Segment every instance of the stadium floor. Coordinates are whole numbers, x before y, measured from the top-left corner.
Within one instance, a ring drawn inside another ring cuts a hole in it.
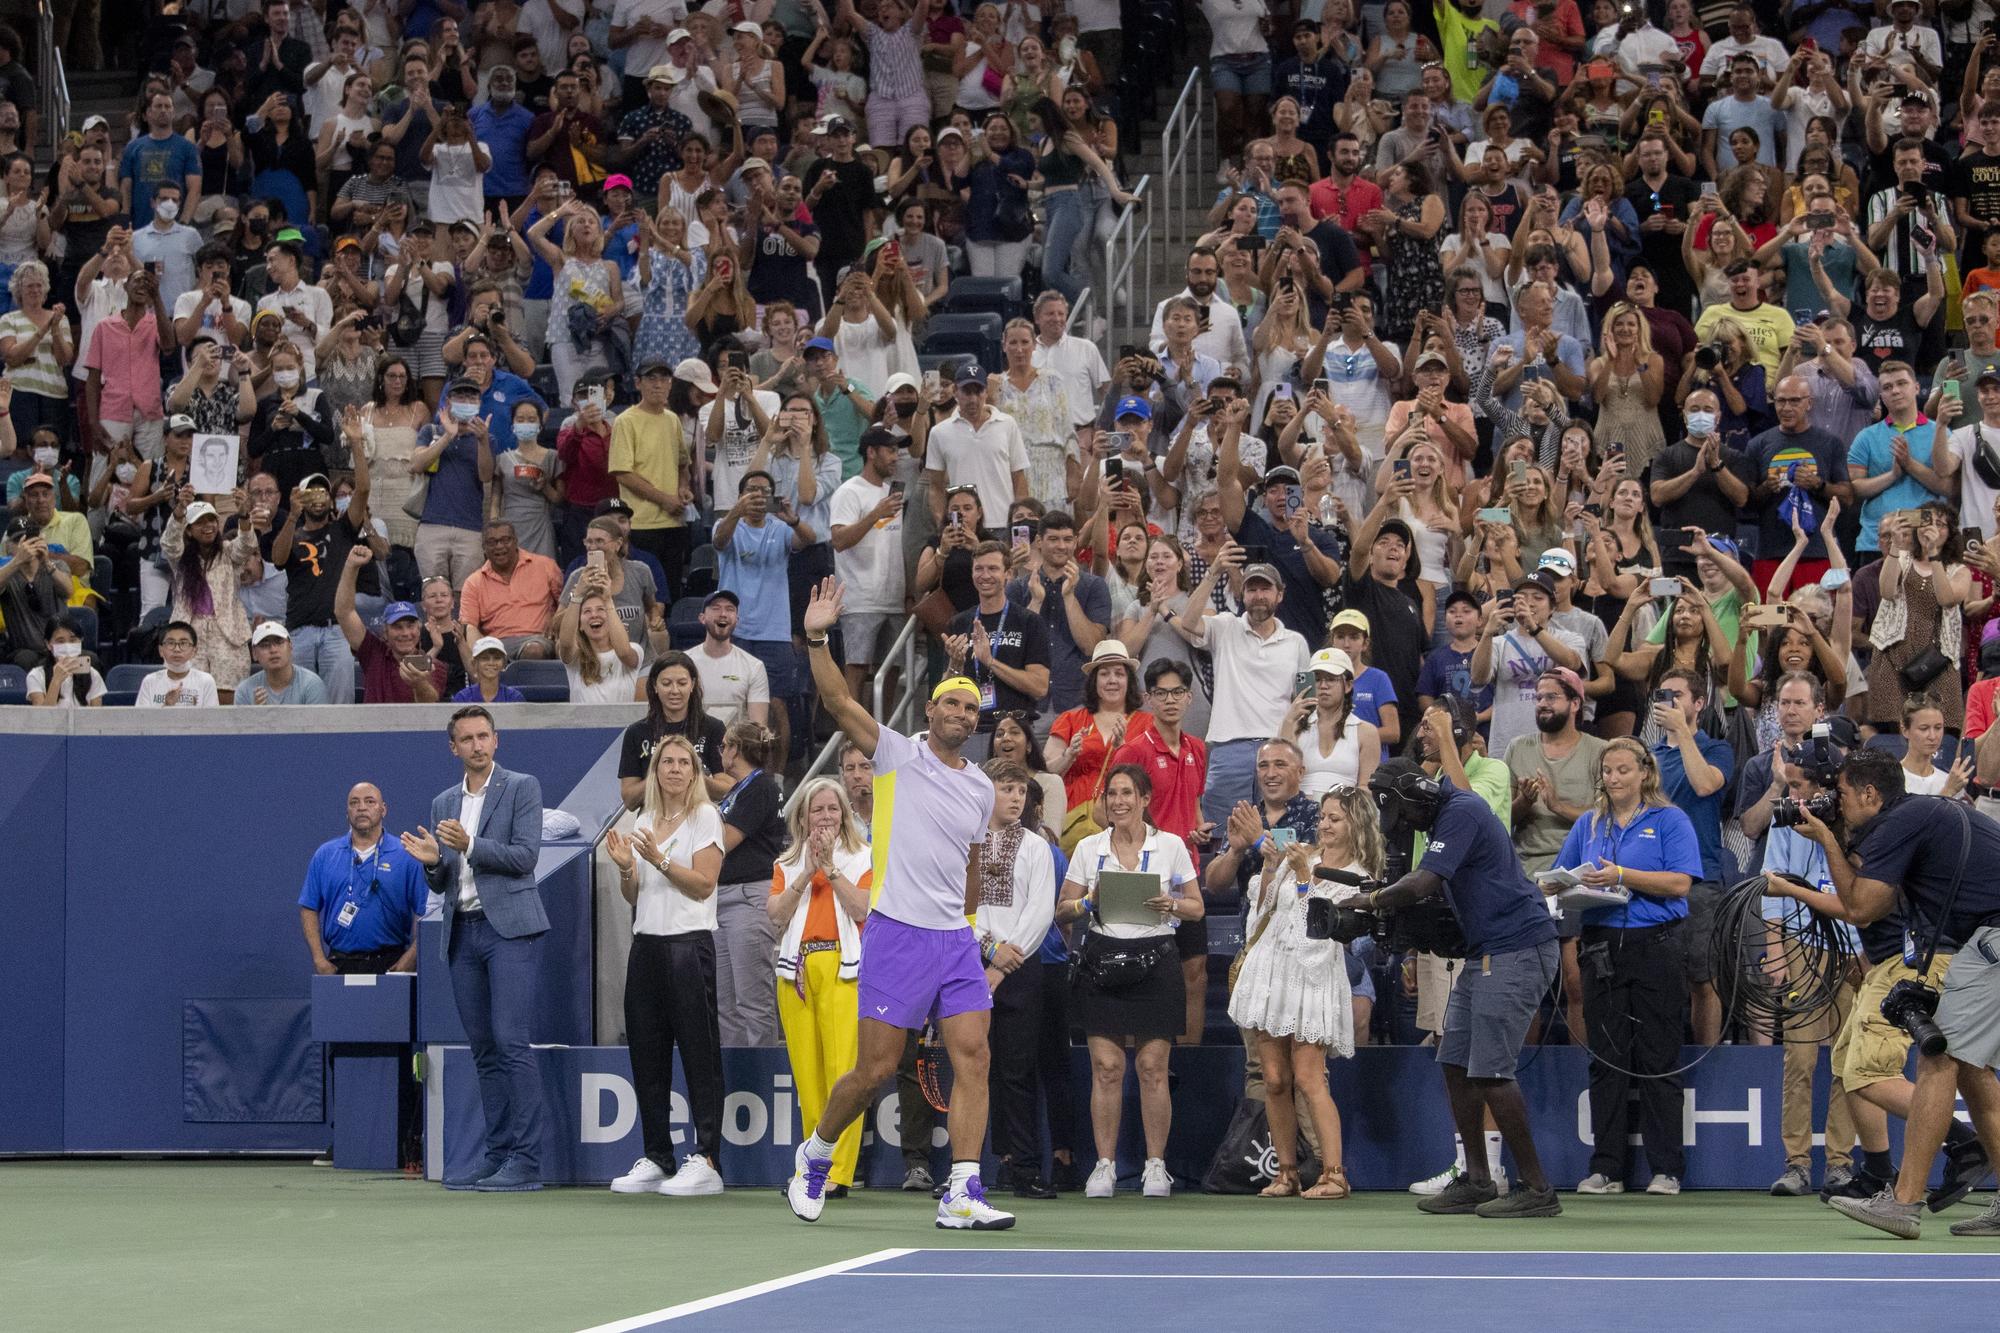
[[[934,1229],[930,1200],[879,1190],[830,1204],[819,1225],[796,1224],[770,1190],[683,1201],[575,1189],[509,1196],[452,1195],[426,1182],[268,1162],[93,1162],[0,1164],[0,1285],[8,1330],[588,1329],[596,1326],[844,1330],[948,1327],[966,1320],[938,1314],[954,1296],[976,1326],[1101,1327],[1138,1313],[1149,1328],[1227,1328],[1251,1308],[1328,1328],[1323,1311],[1346,1308],[1339,1327],[1391,1328],[1413,1311],[1485,1305],[1485,1327],[1559,1329],[1553,1310],[1573,1306],[1624,1308],[1671,1293],[1674,1329],[1786,1326],[1743,1305],[1776,1302],[1808,1326],[1883,1300],[1906,1317],[1989,1299],[2000,1282],[2000,1243],[1952,1239],[1945,1229],[1985,1196],[1926,1222],[1925,1240],[1907,1244],[1861,1230],[1813,1202],[1739,1193],[1565,1199],[1561,1219],[1507,1223],[1419,1215],[1408,1194],[1364,1194],[1336,1204],[1197,1196],[1020,1202],[1014,1231],[975,1238]],[[775,1290],[696,1311],[676,1308],[765,1283]],[[1021,1301],[1022,1285],[1058,1283],[1059,1296]],[[787,1286],[780,1281],[836,1265],[846,1270]],[[1518,1268],[1485,1256],[1522,1250]],[[976,1310],[1015,1307],[991,1325]],[[1733,1258],[1791,1253],[1798,1261]]]

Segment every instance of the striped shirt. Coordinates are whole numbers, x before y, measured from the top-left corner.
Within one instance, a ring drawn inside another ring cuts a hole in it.
[[[869,52],[871,96],[899,98],[925,94],[925,88],[920,60],[920,39],[918,30],[908,23],[892,31],[871,23],[864,23],[864,31]]]

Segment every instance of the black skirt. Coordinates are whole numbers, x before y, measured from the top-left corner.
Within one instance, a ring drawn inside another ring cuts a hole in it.
[[[1140,940],[1116,939],[1094,931],[1087,933],[1071,985],[1076,1019],[1087,1037],[1175,1040],[1186,1028],[1185,987],[1178,950],[1172,935]],[[1114,990],[1100,990],[1093,980],[1092,962],[1103,952],[1150,946],[1153,951],[1152,966],[1141,980]]]

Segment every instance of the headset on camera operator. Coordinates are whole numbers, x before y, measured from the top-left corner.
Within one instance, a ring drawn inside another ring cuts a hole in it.
[[[1918,1076],[1910,1104],[1903,1162],[1895,1185],[1868,1199],[1835,1198],[1832,1205],[1857,1221],[1904,1238],[1918,1238],[1930,1161],[1944,1143],[1954,1114],[1955,1095],[1963,1097],[1989,1160],[2000,1145],[2000,1085],[1989,1071],[2000,1064],[2000,881],[1990,868],[2000,864],[2000,824],[1946,799],[1906,795],[1901,764],[1888,753],[1864,749],[1849,755],[1839,774],[1839,813],[1853,843],[1852,855],[1823,820],[1810,809],[1801,810],[1799,828],[1822,846],[1846,919],[1865,927],[1903,907],[1906,920],[1903,957],[1921,975],[1894,984],[1880,1005],[1881,1014],[1905,1030],[1919,1049]],[[1977,1218],[1952,1226],[1954,1235],[2000,1236],[2000,1200]]]
[[[1404,917],[1424,920],[1440,898],[1461,932],[1467,964],[1448,1001],[1438,1055],[1459,1136],[1467,1145],[1479,1142],[1484,1114],[1490,1111],[1516,1160],[1521,1182],[1505,1196],[1499,1194],[1482,1153],[1468,1153],[1465,1172],[1418,1206],[1425,1212],[1504,1217],[1555,1216],[1561,1208],[1541,1168],[1515,1072],[1529,1026],[1556,974],[1559,955],[1555,928],[1539,891],[1521,869],[1506,828],[1481,796],[1432,778],[1407,759],[1380,765],[1369,783],[1381,809],[1387,846],[1406,846],[1415,831],[1428,835],[1425,848],[1415,867],[1386,887],[1375,888],[1331,912],[1331,937],[1350,940],[1367,931],[1397,937]],[[1427,920],[1425,934],[1441,933]]]

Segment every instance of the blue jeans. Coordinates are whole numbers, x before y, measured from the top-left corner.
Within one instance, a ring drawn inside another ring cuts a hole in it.
[[[1257,752],[1263,741],[1253,738],[1218,743],[1210,746],[1207,778],[1201,801],[1202,818],[1214,825],[1218,836],[1223,836],[1229,814],[1236,802],[1255,799],[1255,764]]]
[[[1088,271],[1085,266],[1092,217],[1080,188],[1060,191],[1046,195],[1044,201],[1044,221],[1045,229],[1042,271],[1045,284],[1061,292],[1069,302],[1074,303],[1088,284]]]
[[[343,631],[338,625],[298,627],[290,631],[295,665],[307,668],[315,673],[326,687],[328,702],[332,704],[352,704],[355,698],[356,661]]]
[[[478,1073],[489,1155],[517,1161],[537,1172],[546,1123],[540,1076],[529,1038],[535,1003],[539,934],[505,939],[482,918],[473,920],[454,919],[448,955],[452,986],[460,1018],[467,1034]]]

